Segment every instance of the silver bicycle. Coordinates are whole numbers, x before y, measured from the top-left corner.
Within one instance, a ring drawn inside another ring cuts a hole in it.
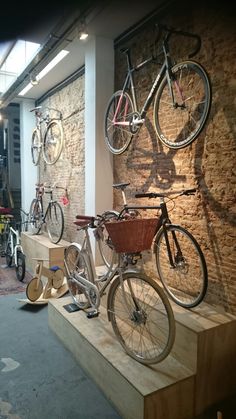
[[[104,225],[113,224],[113,221],[109,221],[104,217],[77,216],[75,223],[83,234],[82,245],[75,243],[70,244],[65,250],[64,260],[69,291],[73,301],[78,307],[86,312],[88,318],[98,317],[100,302],[108,287],[107,306],[107,313],[115,334],[118,340],[128,355],[143,364],[151,364],[160,362],[167,357],[171,350],[175,339],[175,322],[173,312],[167,297],[161,287],[141,270],[134,269],[134,265],[142,258],[141,252],[122,252],[116,253],[113,248],[112,259],[104,275],[97,277],[88,229],[92,229],[96,232]],[[124,244],[126,239],[124,235]]]

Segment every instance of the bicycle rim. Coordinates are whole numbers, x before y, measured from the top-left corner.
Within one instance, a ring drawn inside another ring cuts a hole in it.
[[[25,276],[25,255],[21,254],[23,253],[18,251],[17,254],[16,272],[17,279],[22,282]]]
[[[122,154],[128,147],[132,139],[132,135],[129,124],[132,114],[134,110],[132,101],[127,92],[118,91],[113,94],[108,104],[105,116],[105,138],[106,144],[110,152],[114,154]],[[124,122],[128,122],[128,125],[118,125],[118,124]],[[116,126],[113,122],[115,117],[117,124]]]
[[[69,291],[73,301],[80,309],[87,309],[90,304],[88,299],[85,293],[78,280],[80,276],[88,280],[92,277],[90,272],[90,268],[87,263],[79,245],[75,244],[72,244],[65,249],[65,253],[64,257],[67,276],[67,282]]]
[[[34,165],[38,165],[41,151],[41,138],[40,133],[38,129],[35,129],[33,132],[32,136],[31,145],[31,151],[32,161]]]
[[[33,302],[37,300],[39,298],[43,291],[43,284],[41,280],[40,278],[40,281],[37,277],[33,277],[27,286],[26,291],[26,295],[29,300]]]
[[[170,94],[166,76],[163,80],[156,94],[154,106],[154,123],[157,134],[159,138],[167,147],[177,149],[182,148],[193,142],[200,133],[205,125],[209,113],[211,101],[211,89],[208,75],[202,66],[192,61],[188,61],[177,64],[171,69],[175,80],[171,80],[174,99],[174,103],[179,105],[174,106]]]
[[[41,203],[36,198],[32,200],[29,213],[29,220],[31,229],[33,234],[38,234],[40,231],[42,226],[43,220],[43,216]]]
[[[203,299],[206,293],[208,280],[206,263],[202,252],[197,242],[189,232],[183,228],[178,226],[170,226],[166,228],[169,244],[174,266],[171,266],[167,250],[166,242],[163,230],[161,230],[155,242],[154,246],[156,258],[156,263],[159,276],[168,295],[179,305],[183,307],[189,308],[197,306]],[[179,250],[176,244],[176,239],[179,247]]]
[[[150,278],[143,274],[138,273],[128,273],[123,275],[123,289],[118,277],[113,283],[110,290],[111,293],[108,307],[111,323],[116,336],[124,349],[129,355],[137,361],[144,364],[152,364],[160,362],[167,357],[170,352],[174,342],[175,336],[175,322],[172,309],[167,297],[161,288]],[[134,299],[131,294],[131,289],[134,296]]]
[[[52,120],[47,127],[44,137],[43,144],[43,157],[46,163],[50,165],[54,164],[59,158],[61,154],[63,145],[63,134],[62,125],[60,120]]]
[[[47,210],[45,221],[46,221],[46,226],[49,238],[52,243],[57,244],[61,239],[63,234],[64,228],[64,217],[63,212],[61,206],[56,202],[51,203],[53,204],[49,204],[49,206]]]

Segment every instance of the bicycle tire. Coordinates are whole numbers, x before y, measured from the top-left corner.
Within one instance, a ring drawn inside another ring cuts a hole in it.
[[[26,288],[26,295],[29,301],[35,302],[39,298],[43,291],[43,285],[42,280],[37,278],[38,277],[35,277],[31,279]]]
[[[122,91],[118,91],[113,94],[108,103],[105,115],[105,141],[108,148],[111,153],[117,155],[122,154],[128,147],[132,139],[133,135],[130,130],[130,126],[124,127],[115,126],[112,122],[119,99],[123,95],[122,101],[120,105],[121,110],[116,116],[116,120],[124,120],[124,107],[125,109],[125,122],[129,122],[133,112],[134,112],[134,108],[133,103],[128,93]]]
[[[35,166],[39,164],[39,162],[41,151],[41,134],[39,130],[40,129],[35,128],[33,131],[32,135],[31,144],[31,151],[32,161]]]
[[[50,241],[55,244],[59,243],[63,235],[64,229],[64,215],[61,207],[59,203],[57,202],[52,202],[54,203],[50,203],[46,212],[46,216],[45,219],[46,223],[46,227]]]
[[[39,234],[40,231],[43,223],[43,214],[41,202],[38,199],[34,198],[31,203],[29,213],[29,221],[32,233],[35,234]]]
[[[23,280],[25,276],[25,256],[21,251],[17,251],[17,255],[16,268],[15,266],[16,272],[16,276],[17,278],[20,282],[23,281]]]
[[[183,107],[174,106],[170,94],[167,80],[167,76],[164,77],[157,91],[154,102],[154,125],[158,136],[163,144],[170,148],[177,149],[184,148],[193,142],[204,128],[210,110],[211,102],[211,87],[209,77],[205,69],[198,63],[194,61],[184,61],[173,66],[172,71],[175,79],[170,81],[173,85],[176,78],[180,88],[178,92],[174,84],[173,86],[174,103],[178,103],[177,95],[181,91],[185,98],[182,102]],[[196,91],[192,90],[195,85]]]
[[[10,242],[8,243],[7,244],[5,253],[6,263],[8,267],[11,267],[13,258],[11,249],[11,245]]]
[[[48,165],[52,165],[56,163],[60,156],[62,151],[64,138],[61,120],[56,120],[56,119],[51,121],[48,125],[44,135],[42,153],[43,151],[43,157],[45,161]]]
[[[110,288],[108,298],[108,313],[115,335],[127,354],[139,362],[146,365],[160,362],[168,356],[173,346],[175,338],[175,321],[172,309],[168,299],[161,287],[152,279],[143,274],[130,272],[123,275],[123,282],[117,276]],[[130,283],[132,287],[132,292],[136,299],[135,304],[130,291]],[[125,299],[124,294],[122,288],[125,292]]]
[[[102,260],[104,264],[109,269],[111,265],[115,263],[116,255],[116,253],[112,246],[111,240],[105,227],[106,226],[101,226],[102,230],[97,240],[99,252]],[[113,218],[117,218],[119,216],[119,212],[115,211],[107,211],[102,214],[102,217],[108,221],[109,220]]]
[[[90,305],[90,303],[84,291],[84,290],[75,278],[81,276],[89,281],[93,276],[92,276],[90,267],[82,251],[80,245],[73,243],[65,249],[64,258],[67,279],[68,289],[74,303],[81,309],[86,310]]]
[[[174,267],[170,265],[167,249],[164,231],[163,228],[159,231],[155,240],[154,248],[157,270],[161,281],[168,295],[174,302],[183,307],[187,308],[191,308],[199,305],[204,298],[207,290],[208,280],[207,268],[205,259],[200,247],[196,240],[187,230],[179,226],[171,225],[166,227],[166,232],[174,265]],[[181,249],[181,255],[176,246],[176,238]]]

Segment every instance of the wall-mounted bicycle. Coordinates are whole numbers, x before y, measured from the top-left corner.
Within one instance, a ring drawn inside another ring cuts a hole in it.
[[[161,51],[157,53],[156,57],[151,57],[134,67],[131,62],[130,49],[121,50],[127,57],[127,74],[122,89],[115,92],[110,99],[105,115],[105,139],[108,149],[114,154],[122,154],[128,147],[134,134],[136,134],[145,121],[148,110],[154,99],[154,124],[158,137],[167,147],[175,149],[183,148],[193,142],[200,133],[206,122],[209,113],[211,102],[211,90],[209,77],[202,65],[194,61],[188,60],[175,64],[170,54],[169,45],[170,37],[174,34],[189,37],[196,39],[197,43],[195,50],[189,55],[189,59],[197,54],[201,46],[201,40],[198,35],[170,28],[163,25],[158,25],[160,32],[164,34]],[[142,109],[138,109],[135,84],[133,74],[152,61],[162,65],[151,87]],[[157,62],[161,56],[165,57]]]
[[[34,108],[29,111],[35,113],[36,122],[36,126],[34,129],[32,134],[31,147],[32,160],[34,165],[38,165],[41,153],[41,151],[45,162],[50,165],[54,164],[59,158],[61,154],[63,146],[63,137],[62,120],[62,116],[61,112],[53,108],[46,108],[46,112],[45,117],[41,110],[41,106]],[[57,113],[58,117],[51,117],[49,112],[53,111]]]

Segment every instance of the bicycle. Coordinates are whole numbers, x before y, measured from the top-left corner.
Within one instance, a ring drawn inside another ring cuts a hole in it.
[[[38,165],[40,157],[42,151],[44,161],[49,165],[56,163],[60,156],[62,151],[63,145],[62,113],[54,108],[46,108],[46,116],[43,116],[43,114],[40,110],[41,106],[32,109],[29,111],[35,113],[36,122],[36,126],[33,131],[32,135],[31,144],[31,149],[32,161],[34,165]],[[51,118],[48,111],[53,111],[57,113],[58,117]],[[45,128],[43,131],[42,125],[45,124]]]
[[[15,222],[15,228],[13,228],[13,217],[11,214],[7,214],[4,222],[4,229],[3,233],[5,245],[5,249],[2,255],[4,255],[6,259],[6,263],[8,267],[11,267],[14,263],[16,272],[16,276],[19,281],[23,281],[25,274],[26,267],[25,264],[25,255],[21,243],[20,233],[24,224],[20,222]],[[20,210],[26,215],[24,210],[20,209]]]
[[[153,239],[153,252],[155,256],[155,261],[160,280],[169,297],[177,304],[185,308],[192,308],[200,304],[203,300],[206,294],[208,285],[208,275],[206,262],[202,251],[198,243],[191,233],[184,228],[176,224],[171,223],[165,199],[169,197],[172,201],[180,196],[188,196],[196,193],[196,189],[187,189],[180,192],[181,193],[171,192],[166,194],[160,193],[139,193],[135,194],[135,198],[160,198],[160,205],[156,206],[142,206],[131,205],[127,204],[125,193],[126,188],[130,183],[113,184],[113,188],[122,191],[123,201],[123,207],[118,215],[114,212],[113,219],[120,220],[128,213],[129,216],[140,217],[140,210],[145,210],[152,209],[160,210],[160,217]],[[108,235],[104,240],[103,248],[107,247],[114,252],[111,239]],[[171,199],[169,195],[176,195]]]
[[[150,105],[154,101],[153,113],[155,130],[161,142],[169,148],[178,149],[186,147],[194,141],[200,133],[205,125],[210,110],[211,100],[211,89],[209,77],[202,65],[189,59],[197,54],[201,46],[201,40],[198,35],[170,28],[163,25],[158,25],[160,33],[164,33],[161,50],[157,54],[143,61],[135,67],[131,61],[130,49],[126,48],[120,51],[126,55],[127,63],[127,72],[122,89],[115,92],[109,100],[105,114],[105,142],[110,152],[114,154],[122,154],[129,146],[133,137],[143,125]],[[138,109],[133,73],[140,70],[150,62],[154,62],[161,65],[142,108]],[[169,49],[169,40],[173,34],[194,38],[197,42],[195,50],[189,55],[188,60],[174,64]],[[162,60],[158,62],[160,56],[165,56]]]
[[[35,275],[28,284],[26,290],[26,295],[29,301],[34,302],[38,300],[43,304],[48,302],[48,298],[58,298],[67,292],[68,288],[64,280],[64,274],[63,270],[59,267],[55,266],[48,268],[44,266],[44,261],[48,261],[47,259],[33,258],[33,259],[38,261],[35,268]],[[43,285],[42,276],[47,277],[47,282]]]
[[[161,361],[169,355],[175,339],[175,322],[173,312],[168,299],[161,287],[144,273],[135,271],[134,266],[141,255],[141,247],[139,252],[132,252],[118,253],[118,262],[114,264],[114,252],[112,261],[106,273],[100,277],[97,277],[88,229],[97,229],[103,223],[108,224],[113,223],[100,216],[94,217],[77,215],[75,223],[84,234],[82,245],[73,242],[65,249],[64,260],[69,291],[74,304],[86,312],[88,318],[98,317],[101,299],[109,286],[107,301],[107,314],[116,337],[127,354],[142,364],[153,364]],[[156,219],[152,219],[152,227],[156,224]]]
[[[56,185],[51,186],[47,186],[42,183],[36,183],[36,197],[32,201],[30,206],[29,217],[30,222],[32,230],[36,234],[40,233],[44,224],[46,225],[47,232],[50,239],[52,243],[57,244],[61,240],[64,230],[64,217],[63,212],[61,206],[57,201],[53,199],[53,188],[61,189],[65,190],[67,195],[67,189]],[[46,206],[46,210],[44,212],[43,201],[43,197],[44,193],[50,194],[50,199]]]

